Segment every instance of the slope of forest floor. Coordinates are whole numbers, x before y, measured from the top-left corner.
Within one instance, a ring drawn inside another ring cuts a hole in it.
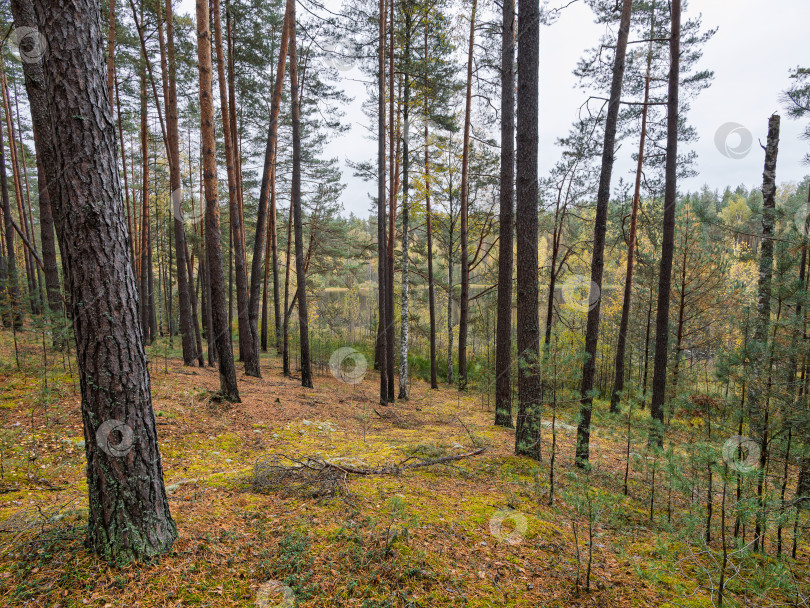
[[[172,553],[155,562],[116,568],[98,560],[82,548],[87,501],[80,405],[74,362],[50,351],[44,361],[40,335],[33,332],[18,334],[20,368],[15,362],[11,335],[0,332],[0,605],[35,607],[209,606],[213,607],[292,606],[290,591],[284,601],[281,584],[290,589],[298,606],[356,606],[360,608],[459,606],[710,606],[719,576],[717,548],[700,551],[700,522],[688,532],[671,521],[689,506],[667,501],[665,486],[654,483],[643,453],[634,455],[627,498],[622,494],[627,418],[611,418],[597,401],[592,439],[593,471],[588,477],[572,468],[577,404],[561,405],[558,411],[555,498],[549,507],[550,421],[543,429],[543,463],[513,456],[514,432],[497,427],[478,394],[462,395],[448,386],[432,392],[425,383],[414,382],[410,399],[382,409],[377,403],[377,375],[370,370],[358,385],[342,383],[328,374],[315,375],[315,389],[303,389],[298,379],[282,377],[279,358],[263,355],[262,380],[239,375],[242,404],[230,405],[215,399],[219,379],[214,369],[186,368],[154,346],[149,349],[152,389],[167,489],[179,536]],[[792,600],[768,582],[779,576],[806,590],[810,587],[810,551],[804,540],[796,560],[748,556],[728,583],[726,605],[765,605]],[[363,468],[465,453],[484,445],[484,453],[453,462],[387,475],[256,475],[276,470],[265,465],[310,457]],[[643,430],[643,411],[630,424]],[[658,488],[649,520],[651,489]]]

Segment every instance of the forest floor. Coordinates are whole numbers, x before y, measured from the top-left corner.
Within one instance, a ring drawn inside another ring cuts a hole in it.
[[[592,439],[593,471],[588,478],[572,467],[577,404],[562,405],[557,417],[555,504],[548,506],[551,428],[543,428],[543,463],[513,456],[514,432],[492,425],[493,414],[478,394],[465,395],[446,385],[437,391],[414,381],[410,399],[382,409],[377,403],[378,377],[371,369],[357,386],[340,382],[327,373],[314,376],[315,389],[302,389],[299,379],[282,377],[279,358],[263,355],[261,380],[239,374],[242,404],[230,405],[214,399],[219,377],[214,369],[186,368],[154,347],[149,349],[153,399],[169,501],[179,534],[171,553],[151,563],[115,568],[84,551],[83,539],[87,502],[78,384],[61,354],[49,352],[47,372],[37,332],[20,333],[20,369],[16,366],[9,333],[0,334],[0,605],[25,607],[270,606],[356,606],[360,608],[457,606],[479,607],[502,606],[710,606],[719,576],[718,549],[699,550],[700,523],[689,533],[669,522],[665,486],[652,482],[643,455],[631,469],[628,498],[622,494],[627,418],[610,418],[601,402],[596,404]],[[471,452],[478,444],[487,448],[482,454],[453,462],[387,475],[305,478],[301,475],[257,476],[277,454],[298,459],[314,456],[337,464],[370,467]],[[772,606],[781,596],[757,577],[788,576],[806,593],[810,582],[810,550],[805,539],[795,561],[760,555],[747,576],[731,577],[726,605]],[[650,489],[659,486],[653,516],[649,518]],[[590,590],[585,589],[591,548]],[[643,412],[631,425],[643,428]]]

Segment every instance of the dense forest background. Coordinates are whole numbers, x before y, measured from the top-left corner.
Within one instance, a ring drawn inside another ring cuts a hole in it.
[[[724,122],[713,136],[718,153],[731,159],[757,155],[764,170],[743,184],[689,191],[680,184],[702,174],[689,109],[716,77],[702,53],[718,30],[682,0],[587,0],[604,36],[591,42],[573,72],[584,96],[549,172],[538,172],[538,122],[554,120],[538,109],[539,35],[567,10],[530,0],[454,3],[444,0],[347,0],[339,9],[311,1],[198,0],[191,15],[166,0],[52,3],[14,0],[0,8],[0,199],[0,373],[4,380],[0,438],[0,597],[14,605],[132,605],[137,583],[148,589],[144,605],[254,605],[276,593],[283,605],[441,606],[539,605],[803,606],[809,595],[807,500],[810,496],[810,413],[808,395],[808,250],[810,179],[783,181],[779,165],[807,160],[780,155],[780,129],[790,119],[810,138],[810,71],[795,67],[762,115],[761,142],[742,124]],[[350,130],[346,81],[351,70],[353,89],[363,88],[364,137],[377,144],[375,157],[326,152]],[[346,166],[375,191],[365,215],[345,212]],[[220,558],[206,574],[187,569],[205,534],[216,534]],[[436,548],[443,529],[419,505],[473,524],[452,528],[451,551]],[[217,503],[240,520],[211,533]],[[166,591],[160,568],[193,582]],[[469,557],[489,541],[501,555]],[[481,503],[461,506],[465,492]],[[280,509],[271,523],[261,509]],[[631,160],[633,172],[613,170]]]

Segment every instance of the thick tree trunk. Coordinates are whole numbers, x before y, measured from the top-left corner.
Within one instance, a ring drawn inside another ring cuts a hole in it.
[[[255,343],[259,339],[257,326],[259,307],[260,281],[264,249],[268,199],[270,203],[269,227],[273,270],[275,327],[275,337],[277,346],[279,341],[279,321],[280,317],[279,302],[276,221],[276,211],[274,191],[275,185],[275,172],[273,168],[276,155],[278,120],[285,73],[288,48],[289,33],[292,26],[293,0],[287,0],[282,30],[272,98],[267,140],[257,213],[256,233],[251,270],[249,313],[251,336]]]
[[[201,137],[206,205],[205,218],[205,236],[206,262],[210,287],[211,325],[216,348],[216,355],[219,362],[220,388],[224,398],[232,402],[240,402],[231,342],[231,328],[227,318],[225,284],[223,268],[218,193],[212,85],[210,18],[208,0],[196,0],[198,55],[198,65],[200,84]]]
[[[625,355],[632,295],[635,251],[637,235],[637,220],[640,201],[640,192],[643,173],[643,165],[647,131],[651,74],[651,66],[653,55],[653,39],[655,23],[654,19],[655,13],[651,11],[650,41],[648,51],[639,147],[629,230],[625,281],[622,308],[615,360],[615,371],[613,389],[611,395],[610,411],[618,414],[621,395],[624,388]]]
[[[258,355],[258,340],[253,339],[250,325],[245,250],[241,212],[239,202],[238,169],[236,160],[238,152],[235,148],[230,116],[225,68],[219,0],[212,0],[212,6],[214,27],[218,77],[225,156],[227,165],[230,216],[236,286],[237,313],[239,329],[239,347],[240,357],[243,361],[246,375],[261,378]]]
[[[536,368],[539,356],[538,265],[538,134],[539,26],[540,16],[538,0],[518,0],[518,50],[517,67],[518,79],[517,102],[516,224],[517,260],[517,287],[516,292],[517,314],[517,353],[521,361],[518,370],[518,409],[516,421],[516,454],[540,459],[540,423],[541,389],[540,376]]]
[[[630,27],[632,0],[623,0],[621,18],[614,60],[611,89],[606,120],[599,187],[597,197],[591,270],[591,290],[597,289],[597,294],[589,293],[589,307],[585,339],[585,356],[582,375],[580,420],[577,432],[576,465],[584,468],[589,462],[590,425],[592,410],[595,369],[601,309],[601,290],[604,265],[604,252],[607,223],[607,214],[610,197],[611,180],[614,161],[616,133],[625,65],[625,57]]]
[[[291,188],[292,192],[292,204],[294,220],[296,277],[300,341],[301,373],[302,387],[313,388],[310,356],[306,283],[306,273],[304,257],[302,205],[301,194],[301,149],[300,104],[297,62],[295,8],[293,4],[289,36],[292,124],[293,154],[293,163]]]
[[[459,357],[458,378],[459,389],[466,390],[468,379],[467,364],[467,344],[469,305],[469,254],[468,250],[469,178],[470,135],[471,123],[472,85],[475,22],[477,6],[477,0],[472,0],[472,5],[470,18],[469,41],[467,62],[465,112],[463,135],[463,142],[460,205],[460,251],[461,285],[460,301],[458,359]]]
[[[385,0],[379,1],[378,65],[377,83],[378,87],[378,118],[377,183],[378,187],[377,198],[378,306],[377,359],[380,375],[380,405],[386,405],[388,401],[388,383],[394,380],[388,376],[387,351],[387,266],[386,201],[386,171],[385,154],[386,132],[385,109],[385,51],[386,7]]]
[[[149,558],[170,550],[177,531],[170,514],[164,486],[148,372],[137,308],[138,295],[132,270],[115,151],[115,129],[105,80],[100,5],[89,0],[76,0],[69,5],[40,1],[35,4],[50,48],[44,64],[55,153],[59,173],[52,201],[67,282],[70,286],[81,386],[89,498],[88,547],[113,562]]]
[[[663,447],[664,415],[664,405],[666,397],[666,387],[669,332],[669,311],[674,242],[677,183],[678,105],[680,62],[681,6],[681,0],[671,0],[670,64],[667,107],[667,142],[665,168],[665,192],[663,225],[656,320],[656,332],[651,410],[652,423],[650,435],[650,445]]]
[[[501,139],[499,245],[496,350],[495,424],[507,428],[513,428],[511,390],[512,344],[511,340],[513,257],[515,130],[514,119],[514,46],[515,0],[504,0],[502,12],[501,80]]]

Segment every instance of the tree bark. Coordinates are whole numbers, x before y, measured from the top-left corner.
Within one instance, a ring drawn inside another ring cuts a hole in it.
[[[280,320],[278,278],[278,269],[275,196],[271,195],[271,187],[275,188],[275,173],[273,169],[276,155],[278,120],[285,73],[289,34],[292,25],[293,7],[293,0],[287,0],[282,28],[279,52],[272,98],[264,162],[257,213],[257,224],[251,270],[249,313],[251,334],[254,341],[258,340],[258,320],[261,268],[264,251],[265,229],[267,222],[267,213],[268,199],[270,203],[269,227],[272,255],[274,295],[275,331],[276,342],[278,346],[279,338]]]
[[[674,243],[675,219],[677,188],[678,103],[680,64],[681,0],[671,0],[670,66],[668,88],[667,113],[667,140],[665,170],[665,190],[664,211],[656,320],[656,333],[652,395],[650,409],[652,420],[650,435],[650,445],[663,447],[664,409],[666,390],[669,331],[669,311]]]
[[[385,101],[385,56],[386,5],[385,0],[379,0],[378,71],[377,77],[378,93],[377,120],[378,124],[377,177],[377,250],[378,272],[378,308],[377,359],[380,375],[380,405],[386,405],[388,400],[388,383],[393,380],[388,376],[387,351],[387,272],[386,189],[385,185],[386,179],[385,146],[386,140]]]
[[[61,287],[56,256],[56,245],[50,195],[56,192],[55,183],[58,173],[56,169],[45,84],[42,62],[23,62],[26,91],[28,97],[33,126],[38,172],[38,184],[40,215],[40,230],[45,278],[49,307],[52,313],[58,314],[62,312],[62,304]],[[14,20],[18,27],[38,27],[31,0],[16,0],[11,5]]]
[[[231,123],[225,68],[219,0],[212,0],[217,66],[225,156],[227,165],[230,217],[232,234],[237,306],[237,312],[239,331],[239,348],[240,356],[243,361],[246,375],[261,378],[258,355],[258,340],[253,339],[250,325],[245,250],[238,187],[236,156],[238,152],[235,148]]]
[[[70,5],[41,1],[35,4],[50,48],[44,66],[56,161],[60,171],[52,201],[67,282],[70,287],[82,398],[82,413],[86,443],[89,513],[86,541],[91,550],[114,562],[149,558],[169,551],[176,536],[176,527],[169,513],[151,398],[150,383],[137,309],[138,295],[130,261],[128,240],[115,152],[115,128],[105,82],[100,4],[89,0],[75,0]]]
[[[389,67],[389,143],[389,203],[387,257],[386,300],[386,359],[388,381],[387,386],[387,402],[394,403],[394,395],[395,359],[394,352],[395,335],[394,326],[394,246],[397,208],[396,203],[396,179],[397,175],[395,145],[396,140],[395,101],[396,96],[394,59],[395,51],[395,23],[394,0],[389,0],[390,14],[389,30],[390,34],[390,42],[388,51]]]
[[[150,221],[149,186],[147,103],[145,57],[142,52],[142,62],[140,68],[140,108],[141,168],[141,186],[142,210],[141,215],[140,280],[140,316],[143,329],[143,336],[144,344],[151,344],[150,333],[150,318],[149,277],[151,270],[149,264],[149,225]]]
[[[643,172],[643,165],[647,131],[651,74],[651,67],[653,55],[652,39],[654,34],[655,20],[655,12],[651,11],[650,41],[648,49],[641,128],[629,232],[625,281],[622,308],[615,360],[615,369],[614,382],[611,398],[610,411],[618,414],[621,396],[624,386],[625,357],[630,308],[631,304],[634,269],[634,260],[637,235],[637,220],[640,201],[640,191]]]
[[[22,325],[22,316],[19,306],[19,290],[17,280],[17,268],[13,222],[9,197],[2,129],[0,125],[0,188],[2,192],[2,200],[4,231],[6,250],[5,281],[2,307],[8,307],[8,311],[3,314],[3,325],[18,327]]]
[[[166,0],[166,52],[167,64],[161,59],[162,72],[168,77],[164,79],[164,102],[166,109],[166,125],[169,154],[169,165],[175,253],[177,268],[177,279],[179,310],[179,318],[184,366],[192,366],[198,357],[194,328],[197,324],[196,315],[192,310],[190,290],[190,281],[191,275],[188,271],[186,255],[186,239],[182,205],[184,198],[180,168],[180,158],[178,124],[176,81],[176,60],[172,0]],[[160,28],[160,37],[162,43],[162,28]]]
[[[303,239],[301,187],[301,149],[300,104],[297,63],[295,7],[293,2],[289,36],[292,124],[293,154],[292,182],[291,184],[294,221],[296,277],[300,339],[301,379],[302,387],[313,388],[310,356],[306,286],[306,275]]]
[[[460,260],[461,280],[458,357],[459,357],[458,378],[459,390],[466,390],[468,381],[467,364],[467,344],[469,305],[469,269],[468,234],[469,194],[469,169],[472,87],[473,61],[475,22],[477,6],[477,0],[472,0],[469,35],[469,41],[467,62],[465,112],[463,138],[462,167],[460,201]]]
[[[427,250],[428,280],[429,318],[430,328],[429,332],[430,350],[430,375],[431,389],[438,389],[436,350],[436,318],[435,289],[433,271],[433,240],[431,200],[430,165],[430,155],[428,95],[425,95],[423,100],[425,121],[424,134],[425,145],[424,158],[425,199],[426,215]],[[428,38],[429,28],[425,26],[424,31],[425,59],[425,76],[427,81],[428,59]]]
[[[516,299],[517,309],[517,353],[521,361],[518,370],[518,411],[516,419],[516,454],[540,459],[540,419],[541,383],[536,368],[539,356],[538,267],[538,106],[539,82],[539,29],[540,13],[538,0],[518,0],[518,46],[517,69],[518,76],[517,105],[516,213],[517,279]]]
[[[585,356],[582,375],[580,420],[577,432],[576,463],[578,467],[585,467],[589,461],[590,424],[592,411],[595,368],[601,309],[601,291],[604,266],[604,252],[611,181],[614,159],[617,124],[625,66],[625,57],[629,32],[632,7],[632,0],[623,0],[620,25],[614,59],[612,83],[605,126],[603,153],[594,224],[594,237],[591,270],[591,291],[595,288],[598,292],[589,294],[589,305],[585,341]]]
[[[404,96],[403,103],[403,189],[402,212],[402,266],[400,344],[399,388],[398,399],[408,399],[408,385],[409,375],[408,364],[409,342],[409,214],[409,135],[410,73],[411,5],[407,3],[402,6],[405,14],[405,45],[403,63]]]
[[[514,110],[514,71],[515,45],[514,41],[515,9],[515,0],[504,0],[502,11],[501,82],[501,138],[499,243],[496,351],[495,425],[513,428],[511,390],[511,353],[513,253],[515,137]]]
[[[205,236],[206,262],[210,288],[211,324],[219,364],[220,386],[223,397],[232,402],[240,402],[235,371],[231,341],[231,327],[227,317],[219,212],[213,101],[212,92],[211,40],[208,0],[196,0],[198,55],[198,65],[200,84],[201,137],[206,205],[205,216]]]

